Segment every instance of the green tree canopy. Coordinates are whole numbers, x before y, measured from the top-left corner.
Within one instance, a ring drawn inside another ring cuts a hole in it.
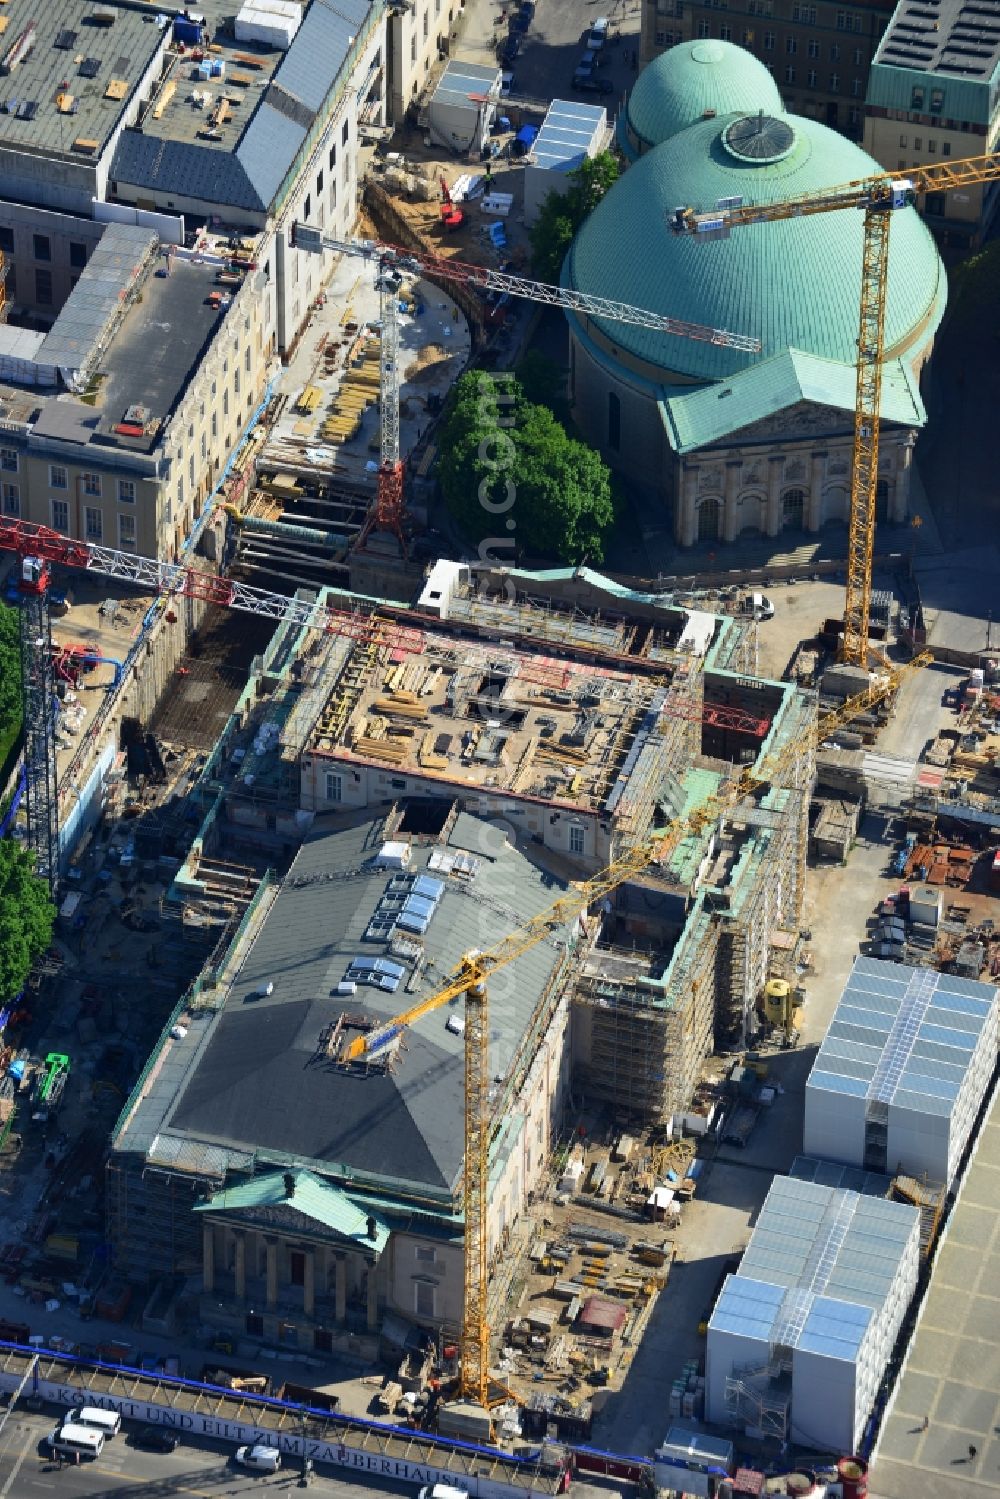
[[[33,873],[33,857],[13,838],[0,839],[0,1003],[6,1003],[20,992],[33,962],[48,946],[51,940],[55,915],[47,884]]]
[[[17,611],[0,602],[0,767],[4,762],[8,749],[19,731],[21,720],[21,673],[19,647],[19,628]]]
[[[619,162],[612,152],[604,152],[586,160],[567,175],[565,192],[551,192],[543,203],[539,216],[529,232],[534,267],[539,277],[549,282],[557,282],[564,261],[576,232],[619,177]]]
[[[603,543],[614,519],[610,472],[598,453],[569,436],[548,407],[527,401],[520,383],[511,375],[492,376],[476,370],[460,378],[441,431],[441,485],[451,514],[472,542],[492,538],[514,551],[549,557],[568,563],[603,561]]]

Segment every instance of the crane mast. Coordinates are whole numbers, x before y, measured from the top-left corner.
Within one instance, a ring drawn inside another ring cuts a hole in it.
[[[1000,180],[1000,152],[965,159],[922,165],[901,174],[878,173],[839,186],[775,203],[745,204],[737,199],[722,199],[714,210],[698,211],[681,205],[668,218],[673,232],[711,239],[727,236],[731,229],[751,224],[775,222],[853,207],[864,213],[847,574],[844,621],[843,657],[848,664],[868,667],[872,560],[876,520],[879,450],[891,218],[895,210],[913,205],[917,196]]]
[[[499,295],[507,295],[643,327],[746,352],[760,352],[760,340],[661,315],[620,302],[517,276],[500,270],[368,240],[341,240],[324,236],[318,228],[296,222],[292,239],[296,248],[315,253],[327,251],[373,261],[380,298],[381,337],[380,348],[380,460],[375,503],[361,531],[362,543],[373,530],[394,533],[405,553],[403,467],[400,451],[400,401],[398,295],[404,274],[426,274],[443,281],[466,285]]]

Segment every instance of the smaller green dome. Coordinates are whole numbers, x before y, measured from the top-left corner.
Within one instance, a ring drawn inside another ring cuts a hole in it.
[[[700,40],[676,45],[656,58],[642,71],[628,99],[624,146],[630,156],[640,155],[707,116],[755,116],[762,112],[768,117],[785,114],[779,91],[766,67],[745,50],[733,44],[715,40]]]

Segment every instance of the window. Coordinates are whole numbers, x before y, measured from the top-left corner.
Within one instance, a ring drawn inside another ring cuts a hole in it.
[[[697,24],[698,34],[699,38],[709,38],[711,34],[710,24],[704,20],[699,20]]]
[[[829,77],[829,90],[832,92],[836,92],[839,90],[840,82],[839,74],[835,73],[831,73]]]
[[[7,226],[0,226],[0,251],[11,253],[14,251],[14,241],[13,232],[11,228]]]
[[[809,70],[807,74],[807,82],[808,86],[813,88],[817,86],[817,72],[814,70]]]
[[[908,139],[906,134],[901,134],[899,138],[899,149],[908,149]]]
[[[929,154],[936,154],[937,143],[935,138],[929,138],[927,148]]]
[[[18,472],[19,466],[19,456],[17,450],[3,446],[0,450],[0,470],[14,473]]]
[[[119,503],[126,504],[134,504],[136,499],[136,485],[134,481],[118,479],[118,497]]]
[[[863,59],[861,48],[855,48],[853,52],[853,65],[856,67],[861,67]]]
[[[731,42],[732,38],[732,27],[728,25],[720,25],[719,32],[720,39]]]
[[[414,1281],[415,1301],[415,1312],[418,1317],[432,1319],[436,1318],[436,1288],[427,1282]]]
[[[795,70],[794,66],[786,66],[784,74],[784,79],[787,84],[792,84],[795,80]]]
[[[49,487],[55,489],[68,489],[68,476],[66,468],[61,465],[50,465],[49,472]]]
[[[69,260],[70,266],[76,269],[81,269],[85,267],[87,263],[87,247],[85,243],[71,241],[69,247]]]
[[[103,518],[101,509],[86,506],[84,511],[85,525],[85,539],[90,542],[100,543],[103,538]]]
[[[924,89],[920,86],[914,86],[911,92],[911,110],[918,112],[923,111],[924,99]]]
[[[124,548],[134,547],[136,536],[136,524],[134,515],[118,514],[119,547]]]
[[[327,802],[336,803],[341,803],[343,799],[343,776],[337,773],[327,772],[325,776],[325,793]]]
[[[836,13],[836,30],[843,31],[848,29],[847,15],[845,11],[841,10]]]
[[[189,458],[189,480],[192,490],[195,488],[195,459],[193,453]]]
[[[244,360],[244,368],[247,373],[251,373],[251,359],[252,361],[251,347],[248,345],[245,351]]]
[[[942,143],[942,155],[948,158],[951,154],[951,144],[946,141]]]
[[[350,119],[345,119],[342,129],[341,136],[341,143],[345,145],[348,143],[350,134]]]
[[[863,81],[858,78],[852,79],[851,90],[852,97],[860,97],[863,92]]]
[[[2,505],[4,514],[13,517],[20,517],[20,500],[19,487],[16,483],[5,482],[2,487]]]
[[[810,40],[808,43],[808,54],[811,59],[818,59],[820,55],[820,43],[815,40]]]
[[[922,137],[915,137],[913,143],[915,152],[921,152],[923,148]]]
[[[411,64],[415,64],[417,59],[417,39],[415,34],[411,37],[410,52],[410,58]]]
[[[40,305],[47,306],[52,304],[52,278],[51,273],[48,269],[36,268],[35,273],[35,299]]]
[[[217,439],[218,435],[218,422],[217,413],[213,411],[211,418],[211,434],[213,441]]]
[[[304,221],[308,222],[311,217],[311,194],[307,194],[303,206],[302,217]]]
[[[617,394],[610,392],[608,398],[608,446],[616,451],[620,448],[621,432],[621,415],[620,400]]]
[[[229,415],[229,392],[227,388],[223,393],[223,416],[226,417]],[[214,425],[215,418],[213,414],[213,423]]]
[[[415,1258],[418,1263],[435,1263],[436,1257],[436,1252],[433,1246],[427,1247],[417,1245],[415,1248]]]
[[[834,44],[830,46],[830,50],[829,57],[832,64],[840,61],[840,48],[838,44]]]
[[[856,127],[860,124],[861,112],[857,107],[851,107],[849,111],[849,126]]]
[[[321,168],[318,173],[316,180],[316,188],[317,196],[321,195],[323,190],[325,177],[324,179],[324,170]]]
[[[794,37],[786,37],[786,55],[793,56],[797,54],[797,39]]]
[[[102,484],[101,475],[96,473],[84,473],[82,477],[84,494],[90,497],[101,497],[102,493]]]
[[[205,432],[203,431],[200,438],[200,455],[203,462],[207,456],[207,438]]]
[[[33,253],[35,261],[40,261],[47,262],[51,260],[51,247],[49,237],[45,235],[35,234],[33,237]]]
[[[936,88],[931,90],[929,107],[932,115],[937,115],[943,112],[944,93],[942,89]]]
[[[54,529],[68,534],[69,526],[69,505],[67,500],[50,499],[51,524]]]
[[[741,44],[745,47],[751,47],[753,44],[755,35],[753,29],[743,29],[741,37]]]
[[[241,389],[241,379],[239,370],[238,368],[234,370],[234,395],[239,396]]]
[[[336,167],[337,151],[336,144],[333,144],[330,148],[328,160],[329,166],[332,171]]]
[[[582,855],[585,849],[585,830],[583,826],[578,824],[570,824],[569,849],[571,854]]]
[[[763,38],[763,49],[769,51],[774,49],[775,41],[775,33],[772,31],[765,31]]]

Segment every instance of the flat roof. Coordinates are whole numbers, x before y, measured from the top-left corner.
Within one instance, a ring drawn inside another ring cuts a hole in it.
[[[448,626],[432,624],[398,631],[388,664],[379,656],[365,663],[363,645],[352,647],[352,657],[363,665],[351,713],[339,718],[340,690],[336,682],[311,738],[310,750],[338,762],[362,762],[440,781],[461,780],[465,788],[481,787],[591,810],[624,811],[632,788],[661,764],[663,746],[660,712],[672,688],[640,679],[624,665],[595,664],[541,653],[529,645],[483,641]],[[697,684],[695,674],[678,676],[676,690],[683,695]],[[574,621],[567,615],[567,636]]]
[[[882,1499],[967,1499],[996,1492],[1000,1456],[1000,1249],[1000,1094],[995,1095],[935,1255],[930,1283],[876,1449],[869,1480],[871,1493]],[[968,1458],[970,1444],[978,1450],[975,1459]]]
[[[2,9],[3,31],[0,37],[0,62],[5,62],[4,76],[0,77],[0,145],[80,161],[96,161],[121,120],[143,75],[165,44],[167,30],[159,26],[154,8],[144,10],[90,0],[7,0]],[[15,48],[23,54],[12,62]]]
[[[540,168],[566,172],[581,164],[600,144],[607,129],[607,115],[604,107],[556,99],[551,102],[531,150],[532,164]]]
[[[561,886],[481,820],[460,812],[438,840],[415,842],[406,868],[377,867],[377,859],[391,828],[371,814],[336,818],[336,830],[319,829],[304,843],[225,994],[222,1008],[203,1021],[197,1015],[188,1036],[167,1046],[172,1063],[162,1087],[155,1081],[115,1148],[162,1152],[163,1138],[202,1142],[278,1164],[290,1160],[399,1193],[415,1188],[450,1200],[461,1178],[464,1056],[460,1000],[429,1015],[407,1032],[387,1069],[362,1076],[338,1069],[325,1039],[344,1014],[374,1023],[390,1020],[436,990],[470,947],[487,947],[551,904]],[[498,975],[490,991],[491,1076],[506,1079],[518,1062],[528,1024],[563,952],[556,932]]]
[[[501,79],[501,69],[458,59],[449,59],[432,96],[431,104],[442,104],[454,107],[467,107],[472,110],[478,109],[477,96],[492,94],[498,97]]]
[[[825,1090],[945,1118],[951,1114],[980,1037],[998,1000],[996,987],[927,968],[916,968],[864,957],[857,958],[807,1080],[807,1089]]]
[[[230,0],[204,0],[196,9],[205,16],[214,61],[222,65],[219,75],[200,77],[189,57],[172,49],[170,73],[163,79],[140,128],[123,131],[110,172],[115,181],[166,196],[200,200],[213,209],[236,209],[263,215],[272,206],[312,128],[345,71],[355,43],[375,9],[373,0],[306,0],[302,23],[287,50],[235,39],[231,18],[239,7]]]
[[[97,367],[105,379],[101,382],[98,399],[100,441],[140,452],[150,452],[159,439],[161,427],[202,359],[205,349],[227,313],[227,305],[209,306],[206,299],[215,286],[215,267],[174,256],[168,276],[148,275],[143,285],[142,301],[133,305]],[[132,406],[142,406],[149,412],[150,429],[140,438],[114,432]]]
[[[150,230],[137,225],[111,223],[106,228],[52,327],[46,335],[38,352],[38,362],[54,366],[63,371],[77,371],[95,356],[101,343],[120,317],[123,303],[143,276],[159,243],[158,236]]]
[[[728,1278],[708,1328],[835,1358],[855,1359],[873,1315],[887,1300],[912,1235],[918,1231],[919,1215],[917,1208],[789,1177],[777,1177],[769,1190],[737,1274]]]
[[[901,0],[894,11],[873,62],[919,72],[949,75],[972,82],[988,83],[1000,63],[1000,0]],[[920,107],[912,106],[919,113],[929,113],[931,101],[927,98]],[[941,106],[934,114],[949,115],[953,112]]]

